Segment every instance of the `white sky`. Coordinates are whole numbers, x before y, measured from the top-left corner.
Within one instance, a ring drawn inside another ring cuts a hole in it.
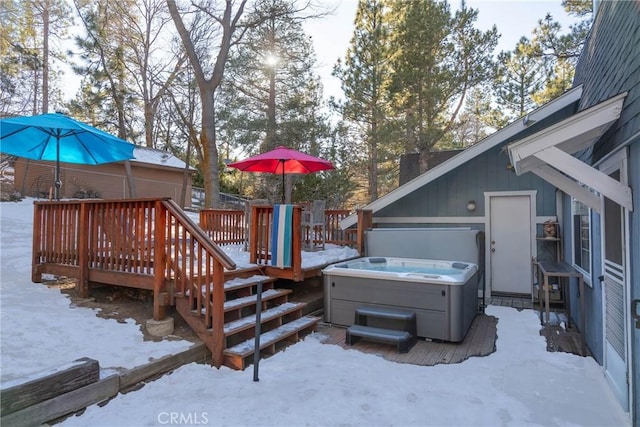
[[[119,395],[102,407],[92,405],[80,416],[68,418],[61,426],[155,426],[180,425],[279,426],[558,426],[631,426],[628,414],[623,412],[606,383],[602,368],[592,358],[546,351],[545,339],[539,335],[540,323],[536,311],[489,306],[486,314],[498,317],[496,351],[487,357],[474,357],[458,364],[428,367],[394,363],[375,355],[321,343],[322,335],[317,333],[261,362],[258,382],[253,382],[253,368],[235,371],[225,367],[216,369],[208,365],[190,364],[145,385],[139,390]],[[188,347],[185,341],[144,342],[139,327],[133,320],[122,323],[97,317],[94,310],[72,306],[69,299],[58,290],[31,282],[31,261],[33,199],[0,203],[0,380],[5,387],[9,381],[51,370],[85,356],[99,361],[103,379],[118,367],[130,368]],[[231,254],[240,264],[244,264],[244,255],[237,251]],[[317,252],[315,262],[324,255]],[[324,254],[337,255],[333,249]]]

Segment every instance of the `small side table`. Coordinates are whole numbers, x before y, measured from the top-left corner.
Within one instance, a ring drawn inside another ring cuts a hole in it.
[[[548,325],[550,318],[550,310],[549,277],[564,277],[569,278],[573,277],[577,278],[579,282],[580,315],[580,332],[582,348],[582,354],[586,356],[586,345],[584,337],[585,331],[585,319],[586,315],[585,311],[584,292],[584,278],[582,274],[567,263],[560,261],[540,261],[537,263],[539,271],[542,276],[543,280],[542,288],[544,292],[544,304],[545,316],[543,319],[542,310],[542,302],[539,297],[540,309],[540,314],[542,325]],[[570,308],[570,293],[568,289],[565,289],[563,295],[567,299],[566,303],[568,308],[568,314],[569,324],[572,323]]]

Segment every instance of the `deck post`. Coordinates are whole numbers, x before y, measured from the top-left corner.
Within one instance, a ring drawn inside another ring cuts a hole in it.
[[[249,252],[250,260],[249,262],[253,264],[257,263],[257,258],[258,244],[257,240],[258,234],[258,221],[257,206],[251,206],[250,208],[251,210],[249,226]]]
[[[39,269],[40,255],[40,248],[39,243],[42,239],[42,205],[35,203],[34,208],[33,234],[32,245],[32,282],[37,283],[42,283],[42,274]]]
[[[224,268],[220,260],[214,259],[213,266],[213,283],[212,310],[211,314],[212,318],[212,329],[213,333],[212,344],[212,364],[218,368],[223,364],[223,352],[225,347],[224,324],[224,301],[225,297],[224,284]]]
[[[162,204],[162,200],[157,200],[154,207],[155,213],[154,240],[154,260],[153,265],[154,277],[153,290],[154,296],[153,319],[157,321],[163,320],[165,317],[166,300],[163,296],[165,289],[166,261],[166,254],[164,250],[166,246],[167,218],[167,214]]]
[[[373,228],[373,213],[371,210],[359,209],[355,212],[357,212],[357,249],[362,256],[365,252],[365,231],[368,229]]]
[[[301,206],[296,205],[293,207],[292,242],[292,264],[294,281],[298,281],[303,280],[302,261],[302,230],[301,219],[302,213]]]
[[[78,227],[78,240],[77,244],[79,273],[77,286],[76,289],[77,293],[80,298],[88,298],[89,294],[88,276],[89,266],[88,246],[89,226],[89,211],[87,203],[80,203]]]

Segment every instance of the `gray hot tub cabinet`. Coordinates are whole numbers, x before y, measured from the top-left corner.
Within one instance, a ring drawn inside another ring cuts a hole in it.
[[[477,272],[463,285],[453,285],[431,284],[333,275],[327,272],[324,277],[325,321],[334,324],[348,326],[354,324],[355,310],[363,305],[407,309],[416,312],[417,333],[419,337],[455,342],[462,341],[476,314],[478,305],[477,288]]]
[[[355,309],[364,305],[407,309],[415,311],[417,320],[417,335],[420,337],[453,342],[461,342],[478,312],[478,271],[463,284],[430,284],[368,278],[341,276],[324,270],[324,290],[325,322],[347,326],[354,324]],[[480,249],[482,245],[478,230],[462,229],[374,229],[366,232],[366,256],[418,258],[425,259],[470,262],[482,267],[480,262]]]

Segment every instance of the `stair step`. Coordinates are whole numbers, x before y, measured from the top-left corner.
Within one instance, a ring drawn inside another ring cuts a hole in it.
[[[251,266],[239,266],[233,270],[225,270],[224,274],[225,280],[229,280],[238,277],[248,277],[254,275],[263,275],[262,267],[257,265],[253,265]]]
[[[277,279],[267,276],[261,275],[255,275],[250,277],[244,278],[236,278],[228,280],[224,283],[224,287],[225,291],[229,291],[244,288],[258,284],[259,282],[266,283],[273,282]]]
[[[224,284],[224,288],[225,292],[249,287],[256,285],[260,282],[264,284],[273,282],[277,279],[268,276],[260,275],[255,275],[245,278],[240,278],[238,277],[227,280]],[[206,293],[206,287],[208,286],[204,283],[201,287],[201,291],[203,295]],[[190,292],[190,289],[186,289],[185,295],[188,296]],[[210,290],[214,290],[212,284],[209,284]]]
[[[256,304],[257,295],[252,295],[243,297],[228,301],[224,303],[224,313],[235,309],[238,309]],[[262,302],[267,301],[278,297],[285,296],[292,293],[292,290],[288,289],[267,289],[262,294]]]
[[[416,337],[407,331],[403,331],[391,329],[387,329],[361,325],[352,325],[346,330],[345,341],[347,345],[353,345],[360,339],[368,340],[382,343],[395,345],[398,353],[407,353],[416,342]]]
[[[261,323],[267,322],[276,318],[281,317],[301,309],[307,304],[303,303],[298,303],[288,302],[261,312]],[[254,314],[225,324],[224,331],[225,337],[253,327],[255,327],[256,319],[256,315]]]
[[[270,331],[264,333],[260,335],[260,350],[262,350],[310,328],[315,328],[320,319],[319,317],[311,317],[307,316],[290,322]],[[243,370],[246,366],[246,358],[254,354],[255,348],[255,339],[251,338],[230,348],[224,350],[224,364],[233,368]]]

